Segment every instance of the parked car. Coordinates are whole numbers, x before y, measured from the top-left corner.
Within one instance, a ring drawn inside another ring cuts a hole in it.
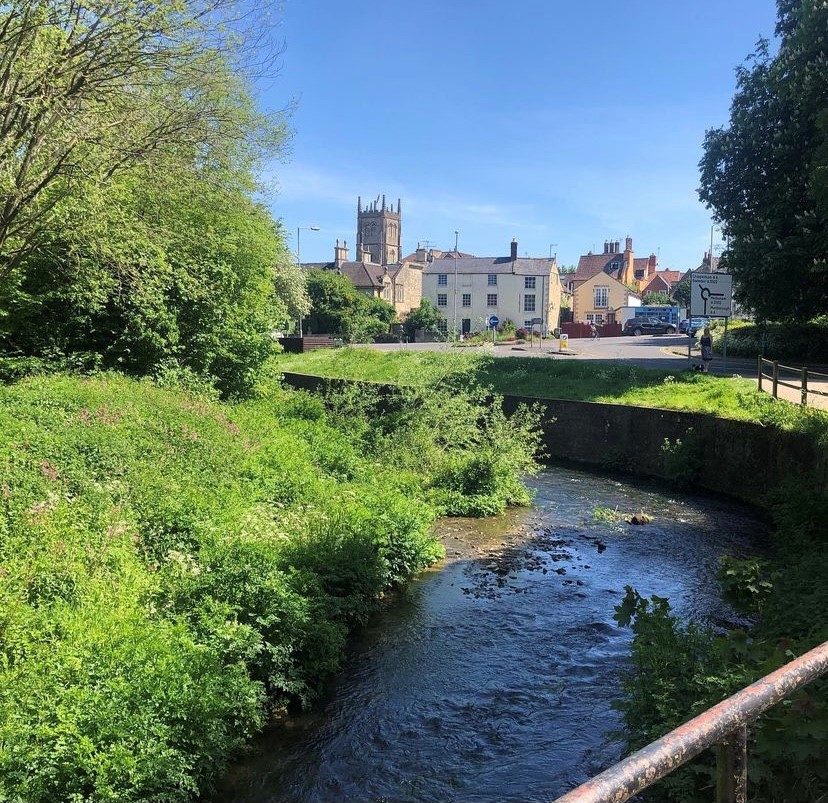
[[[695,336],[696,332],[709,325],[710,321],[708,319],[700,317],[694,317],[680,322],[679,327],[679,332],[683,334],[690,334],[691,336]]]
[[[676,331],[676,326],[670,323],[652,317],[638,316],[626,321],[621,334],[628,335],[639,336],[645,334],[674,334]]]

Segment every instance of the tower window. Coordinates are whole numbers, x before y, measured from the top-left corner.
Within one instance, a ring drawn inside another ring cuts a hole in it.
[[[472,297],[470,293],[463,293],[462,296],[462,306],[466,307],[470,307],[472,302]]]
[[[524,296],[524,311],[528,311],[535,312],[535,294],[528,294]]]
[[[447,293],[437,293],[437,306],[443,307],[447,306]]]
[[[487,285],[490,286],[497,286],[497,274],[488,274]]]
[[[536,289],[536,277],[532,276],[525,277],[524,288],[527,289]]]
[[[447,281],[447,274],[438,274],[438,286],[447,286],[448,282]]]

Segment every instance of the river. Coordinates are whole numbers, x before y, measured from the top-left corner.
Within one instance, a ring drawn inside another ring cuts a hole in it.
[[[627,658],[632,633],[617,626],[612,616],[629,583],[643,595],[666,596],[680,616],[718,623],[731,615],[718,597],[714,576],[720,554],[750,554],[765,528],[751,508],[709,495],[681,493],[643,479],[605,476],[552,467],[530,481],[537,494],[534,507],[487,520],[444,520],[440,528],[448,558],[413,582],[356,637],[346,663],[315,710],[270,728],[222,783],[215,801],[226,803],[369,803],[549,801],[616,761],[624,749],[620,718],[611,705],[619,690],[619,673]],[[592,515],[597,506],[630,514],[645,511],[653,520],[644,526],[599,520]]]

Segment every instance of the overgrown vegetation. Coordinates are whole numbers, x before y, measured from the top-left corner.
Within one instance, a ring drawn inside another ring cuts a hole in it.
[[[458,382],[412,389],[401,407],[362,393],[329,393],[325,400],[263,382],[257,399],[231,406],[219,403],[191,376],[191,393],[172,388],[176,374],[164,376],[169,389],[109,374],[94,378],[34,377],[0,391],[0,799],[38,803],[60,801],[185,801],[207,791],[230,757],[275,709],[312,702],[325,678],[339,665],[348,629],[365,619],[383,594],[440,556],[441,548],[430,535],[433,519],[441,512],[486,513],[529,499],[518,477],[533,468],[533,416],[528,413],[514,425]]]
[[[307,291],[312,308],[305,321],[306,333],[326,334],[340,336],[348,343],[371,342],[374,337],[388,333],[392,322],[396,320],[396,312],[392,303],[379,298],[370,298],[356,288],[348,277],[331,270],[309,270],[307,274]]]
[[[772,553],[767,559],[723,559],[720,575],[726,599],[740,612],[756,621],[750,631],[734,630],[721,634],[697,624],[681,622],[672,614],[667,600],[655,597],[646,601],[631,587],[615,615],[621,625],[630,624],[634,633],[632,665],[624,684],[625,696],[621,703],[631,750],[638,749],[712,705],[828,639],[828,624],[822,614],[828,607],[828,586],[824,581],[828,567],[828,532],[824,512],[828,497],[824,488],[803,479],[779,490],[772,501],[775,529]],[[816,681],[760,718],[749,730],[750,800],[813,803],[828,791],[828,768],[824,761],[824,744],[828,729],[828,680]],[[652,789],[653,799],[685,802],[710,800],[714,765],[709,754],[691,767],[674,774]]]

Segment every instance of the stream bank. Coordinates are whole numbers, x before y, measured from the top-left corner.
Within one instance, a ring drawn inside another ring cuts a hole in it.
[[[250,756],[230,771],[215,799],[232,803],[289,803],[335,801],[545,801],[553,798],[615,761],[624,749],[620,718],[611,706],[629,653],[630,631],[618,627],[612,616],[629,583],[642,593],[669,597],[679,616],[717,623],[724,613],[714,576],[720,554],[750,554],[765,530],[756,512],[738,503],[703,495],[680,493],[646,480],[605,476],[555,467],[534,478],[535,506],[488,520],[444,519],[440,532],[448,557],[411,584],[356,637],[349,658],[317,708],[274,727],[261,737]],[[652,515],[652,523],[638,527],[592,517],[598,507],[630,513],[643,510]]]

